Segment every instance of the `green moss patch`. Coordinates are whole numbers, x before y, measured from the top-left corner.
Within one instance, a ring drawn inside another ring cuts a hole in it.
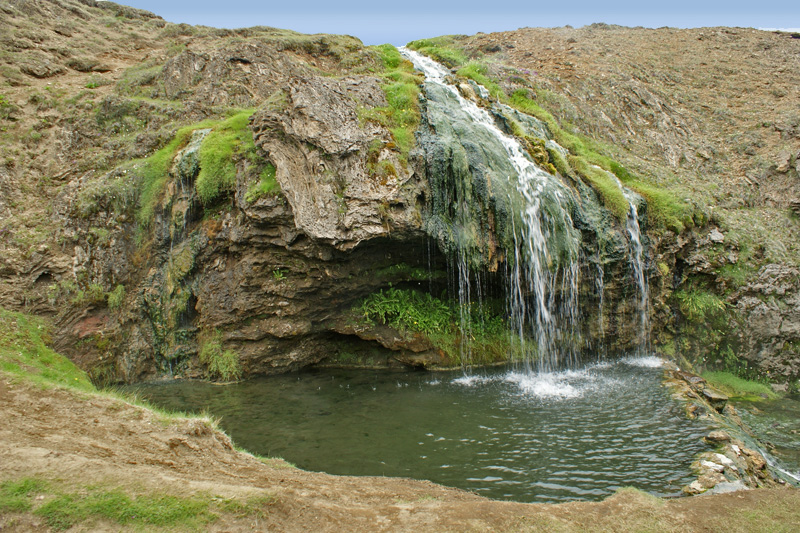
[[[204,205],[211,205],[223,195],[232,190],[236,180],[236,159],[247,158],[255,161],[256,150],[249,126],[249,118],[254,110],[238,110],[226,120],[209,120],[180,128],[169,143],[146,159],[135,162],[133,167],[141,177],[141,183],[137,219],[141,226],[150,226],[156,207],[163,197],[166,186],[170,178],[170,170],[179,151],[186,147],[194,131],[202,129],[211,129],[202,142],[198,151],[200,169],[195,184],[196,191]]]
[[[248,203],[252,203],[261,198],[278,195],[281,190],[276,178],[276,167],[270,163],[268,163],[259,175],[259,179],[248,187],[245,199]]]
[[[226,120],[214,126],[212,130],[203,140],[198,153],[200,162],[200,170],[195,183],[195,187],[200,198],[205,205],[212,204],[223,193],[232,190],[236,180],[236,168],[234,156],[251,155],[255,154],[255,147],[251,131],[248,126],[253,110],[247,110],[236,113]]]
[[[775,399],[779,396],[766,384],[741,378],[731,373],[722,371],[706,371],[701,374],[704,379],[712,386],[716,388],[732,398],[751,400]]]

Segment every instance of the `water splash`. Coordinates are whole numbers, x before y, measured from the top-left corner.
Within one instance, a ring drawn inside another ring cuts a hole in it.
[[[654,356],[630,356],[620,360],[621,362],[630,366],[645,368],[659,368],[664,366],[664,362],[661,358]]]

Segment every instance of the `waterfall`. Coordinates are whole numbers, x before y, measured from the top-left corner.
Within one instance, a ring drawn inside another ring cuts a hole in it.
[[[458,172],[469,166],[468,172],[480,173],[480,187],[472,184],[472,175],[465,177],[469,184],[446,184],[456,192],[442,203],[440,210],[447,213],[435,228],[438,234],[456,238],[459,281],[459,303],[463,312],[469,312],[471,301],[469,273],[470,249],[480,249],[481,244],[473,235],[470,215],[472,195],[487,204],[508,208],[497,210],[507,219],[495,221],[497,225],[507,229],[503,245],[506,263],[507,307],[511,325],[517,336],[528,370],[534,365],[541,372],[576,363],[579,348],[578,309],[579,260],[581,237],[569,213],[576,202],[573,192],[558,179],[535,165],[517,139],[503,132],[489,112],[461,95],[458,89],[448,81],[449,73],[443,66],[416,52],[401,47],[401,53],[424,73],[428,103],[426,111],[436,127],[447,128],[447,133],[459,138],[466,146],[459,162],[448,162],[447,172]],[[468,164],[468,156],[477,154],[486,160],[482,165]]]
[[[649,353],[650,330],[649,289],[647,278],[645,274],[644,252],[637,205],[642,199],[629,189],[625,187],[622,183],[613,173],[607,172],[620,189],[629,204],[629,210],[627,214],[626,227],[629,240],[629,260],[634,280],[638,289],[637,310],[638,321],[637,328],[637,349],[638,355],[645,355]]]

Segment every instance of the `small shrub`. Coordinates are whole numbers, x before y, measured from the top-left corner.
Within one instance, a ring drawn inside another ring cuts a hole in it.
[[[208,373],[210,377],[224,381],[230,381],[237,380],[241,375],[241,368],[238,354],[231,350],[223,350],[221,338],[223,337],[219,330],[215,330],[212,334],[204,334],[205,339],[201,339],[201,346],[199,354],[200,362],[206,365]]]
[[[143,88],[154,85],[160,77],[163,67],[164,66],[152,60],[150,60],[129,68],[124,72],[117,84],[117,93],[124,95],[142,95]]]
[[[4,95],[0,94],[0,119],[9,119],[17,109]]]
[[[93,75],[89,77],[85,87],[89,89],[94,89],[103,86],[111,84],[111,81],[101,76]]]
[[[727,304],[719,297],[712,293],[697,289],[693,290],[675,292],[673,296],[677,302],[682,313],[687,321],[695,323],[705,323],[723,317],[727,309]]]

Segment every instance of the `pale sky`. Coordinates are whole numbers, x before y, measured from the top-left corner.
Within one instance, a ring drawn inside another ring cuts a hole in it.
[[[367,44],[391,43],[399,46],[415,39],[450,34],[468,34],[509,30],[525,27],[552,27],[568,25],[578,27],[596,22],[633,26],[657,27],[668,26],[676,27],[729,26],[764,28],[800,28],[800,0],[674,0],[655,2],[644,0],[571,0],[565,2],[525,0],[447,0],[443,1],[403,0],[396,2],[356,0],[283,0],[279,2],[268,0],[174,0],[120,0],[125,4],[151,11],[171,22],[227,28],[235,28],[259,25],[290,29],[305,33],[330,33],[354,35]]]

